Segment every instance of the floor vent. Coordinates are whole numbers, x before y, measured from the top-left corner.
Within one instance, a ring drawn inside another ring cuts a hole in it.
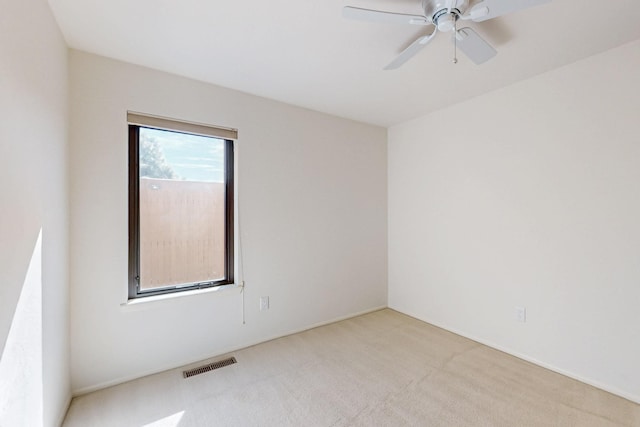
[[[215,362],[192,369],[191,370],[183,371],[183,377],[186,378],[204,373],[227,366],[233,364],[237,363],[235,357],[231,357],[226,359]]]

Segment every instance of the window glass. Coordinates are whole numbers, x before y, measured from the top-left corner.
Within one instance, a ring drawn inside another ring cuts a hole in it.
[[[218,138],[130,125],[130,144],[137,146],[137,155],[130,170],[130,189],[134,203],[130,224],[135,229],[130,239],[135,248],[130,248],[131,259],[130,297],[231,283],[233,272],[233,224],[232,187],[233,173],[228,169],[233,167],[232,156],[233,145],[231,141]]]

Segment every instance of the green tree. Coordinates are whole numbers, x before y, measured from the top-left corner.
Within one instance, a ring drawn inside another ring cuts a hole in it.
[[[178,179],[179,177],[167,162],[161,147],[156,139],[142,134],[140,135],[139,158],[140,177],[144,177],[162,179]]]

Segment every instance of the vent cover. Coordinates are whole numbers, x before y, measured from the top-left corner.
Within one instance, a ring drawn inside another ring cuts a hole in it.
[[[226,359],[215,362],[192,369],[191,370],[183,371],[183,377],[186,378],[204,373],[227,366],[233,364],[237,363],[235,357],[231,357]]]

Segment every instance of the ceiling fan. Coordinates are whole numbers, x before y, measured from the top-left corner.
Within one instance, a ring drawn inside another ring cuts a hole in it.
[[[551,1],[552,0],[474,0],[453,0],[422,0],[423,15],[415,15],[390,12],[347,6],[343,7],[343,17],[358,20],[370,22],[413,25],[422,26],[434,26],[433,33],[418,38],[383,69],[388,70],[397,69],[414,56],[433,39],[437,32],[453,32],[452,42],[475,63],[479,65],[494,57],[497,53],[495,49],[471,28],[467,27],[457,29],[457,20],[470,20],[476,22],[480,22]],[[454,63],[458,62],[454,55]]]

